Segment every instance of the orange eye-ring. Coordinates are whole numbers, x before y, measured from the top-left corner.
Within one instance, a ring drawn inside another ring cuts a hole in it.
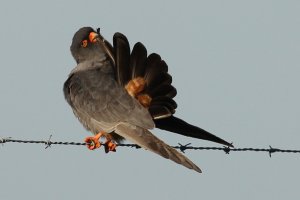
[[[83,40],[81,43],[81,46],[85,48],[86,46],[87,48],[88,42],[87,40]]]

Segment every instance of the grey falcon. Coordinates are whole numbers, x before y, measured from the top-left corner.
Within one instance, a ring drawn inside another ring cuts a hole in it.
[[[158,54],[154,53],[147,55],[147,51],[143,44],[139,42],[135,44],[131,53],[129,43],[126,37],[120,33],[115,33],[113,40],[113,46],[103,38],[100,33],[100,29],[95,30],[90,27],[84,27],[75,32],[70,49],[77,65],[71,72],[68,78],[64,84],[64,92],[65,98],[72,108],[75,115],[87,130],[91,131],[95,136],[85,138],[89,149],[93,150],[101,146],[99,139],[102,137],[106,138],[105,147],[106,152],[115,151],[116,143],[120,143],[124,138],[150,151],[200,173],[201,169],[184,155],[168,145],[151,133],[149,130],[157,128],[186,136],[207,140],[233,147],[233,145],[218,137],[198,127],[192,125],[174,116],[177,105],[173,99],[177,93],[175,87],[172,86],[172,78],[168,71],[168,67]]]

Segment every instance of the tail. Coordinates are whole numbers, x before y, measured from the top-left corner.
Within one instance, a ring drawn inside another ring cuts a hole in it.
[[[175,149],[171,147],[155,136],[149,131],[145,129],[132,125],[123,123],[123,124],[118,125],[115,130],[116,133],[125,138],[136,144],[165,158],[173,161],[188,168],[196,171],[200,173],[201,173],[201,169],[197,166],[194,163],[181,153],[179,152]]]
[[[176,133],[186,136],[200,139],[207,140],[226,145],[226,146],[233,147],[233,145],[222,139],[206,131],[205,130],[190,124],[174,116],[171,116],[171,117],[154,120],[155,122],[156,127],[160,129],[165,130]]]

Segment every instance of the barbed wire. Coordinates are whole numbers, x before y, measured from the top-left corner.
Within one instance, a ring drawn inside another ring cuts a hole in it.
[[[300,150],[296,150],[284,149],[274,148],[270,145],[269,148],[231,148],[226,146],[220,147],[199,147],[191,146],[191,143],[190,143],[183,145],[179,143],[175,146],[172,146],[173,148],[178,149],[182,152],[185,153],[186,150],[205,150],[224,151],[227,155],[231,152],[244,152],[248,151],[257,152],[268,152],[270,157],[274,153],[280,152],[281,153],[300,153]],[[10,143],[14,143],[35,144],[45,144],[45,150],[53,145],[66,145],[81,146],[85,146],[89,144],[85,142],[69,142],[55,141],[51,141],[52,136],[51,134],[48,140],[27,140],[13,139],[10,137],[0,137],[0,144]],[[135,144],[117,144],[118,147],[127,147],[131,148],[140,149],[141,147]],[[106,144],[105,143],[101,143],[101,145],[105,146]]]

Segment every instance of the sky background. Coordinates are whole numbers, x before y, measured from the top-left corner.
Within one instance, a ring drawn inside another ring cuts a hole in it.
[[[237,147],[281,148],[286,149],[300,149],[300,95],[299,91],[300,81],[300,1],[266,1],[262,0],[242,1],[137,1],[53,1],[1,1],[0,6],[0,53],[1,57],[0,74],[0,136],[24,139],[47,140],[52,133],[52,141],[72,141],[81,142],[89,134],[74,116],[69,105],[65,102],[62,90],[63,84],[75,64],[69,50],[73,34],[82,26],[100,27],[104,37],[111,42],[114,32],[121,32],[127,36],[131,45],[141,40],[150,52],[159,53],[169,66],[169,71],[173,76],[173,84],[179,92],[175,99],[179,105],[176,115],[217,135],[233,143]],[[0,199],[6,200],[23,199],[42,199],[46,200],[61,199],[170,199],[174,200],[185,199],[294,199],[299,197],[300,160],[298,154],[287,154],[275,153],[270,159],[267,153],[243,152],[232,152],[228,155],[221,151],[186,151],[186,155],[203,169],[203,173],[199,174],[144,150],[134,150],[127,148],[118,148],[116,153],[105,154],[103,150],[89,151],[84,147],[70,146],[53,146],[45,150],[43,145],[32,145],[8,143],[0,147]],[[191,142],[193,146],[223,146],[209,142],[185,137],[154,129],[156,135],[171,145],[175,145],[179,142],[183,144]]]

